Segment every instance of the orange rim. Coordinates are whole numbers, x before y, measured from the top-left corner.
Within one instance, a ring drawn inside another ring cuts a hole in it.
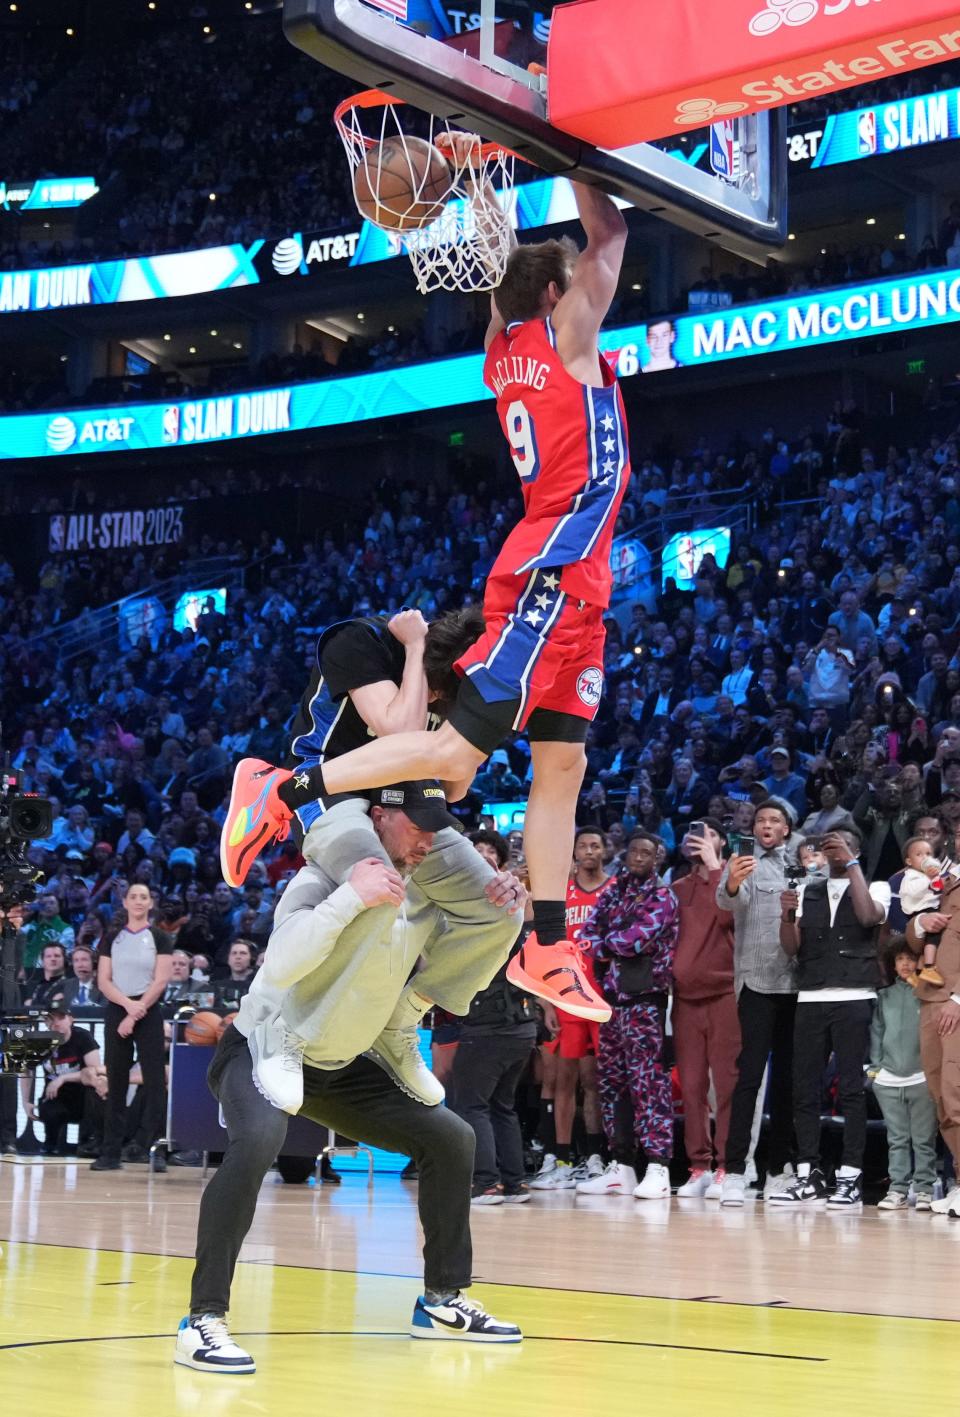
[[[406,101],[372,88],[344,100],[334,109],[334,122],[339,127],[345,127],[345,115],[355,109],[374,109],[380,107],[391,107],[406,106]],[[501,155],[525,162],[529,161],[512,150],[494,142],[482,142],[480,148],[480,157],[484,160]],[[370,148],[378,145],[377,140],[359,133],[365,147]],[[439,146],[435,139],[434,145]]]

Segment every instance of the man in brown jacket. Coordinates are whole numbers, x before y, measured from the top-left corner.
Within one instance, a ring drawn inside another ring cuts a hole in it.
[[[937,968],[944,980],[943,985],[934,985],[921,978],[916,986],[920,1006],[920,1036],[922,1064],[930,1092],[937,1106],[941,1134],[953,1157],[956,1174],[960,1178],[960,882],[954,882],[944,891],[940,912],[919,914],[909,921],[907,939],[914,952],[921,954],[926,933],[943,932],[937,953]],[[956,1184],[944,1199],[933,1203],[933,1210],[960,1218],[960,1184]]]

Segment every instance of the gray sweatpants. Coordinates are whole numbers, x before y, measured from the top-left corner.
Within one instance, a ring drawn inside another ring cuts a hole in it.
[[[937,1109],[925,1082],[906,1087],[890,1086],[874,1082],[874,1093],[882,1112],[886,1126],[888,1149],[888,1166],[891,1189],[907,1195],[912,1178],[917,1191],[932,1194],[936,1178],[936,1147],[938,1132]]]
[[[436,909],[436,924],[423,949],[424,964],[414,980],[417,991],[453,1015],[466,1015],[475,996],[488,985],[507,958],[522,929],[522,914],[509,912],[490,903],[483,892],[495,873],[469,840],[450,827],[436,834],[433,847],[408,884],[408,894],[413,902],[419,896]],[[358,832],[369,838],[361,854],[390,862],[368,816],[364,825],[351,815],[349,832],[342,837],[337,827],[339,806],[335,806],[312,826],[303,844],[302,854],[342,884],[358,861]]]

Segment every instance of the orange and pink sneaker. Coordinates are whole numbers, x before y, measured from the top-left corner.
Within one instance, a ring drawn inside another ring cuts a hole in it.
[[[223,878],[233,888],[243,884],[251,866],[265,845],[272,840],[284,840],[288,834],[292,812],[278,797],[277,788],[292,776],[290,772],[255,758],[242,759],[235,770],[228,812],[222,830],[220,842],[220,859]]]
[[[532,932],[507,967],[507,979],[511,984],[550,1003],[569,1014],[600,1023],[610,1020],[612,1009],[592,985],[583,966],[579,949],[573,942],[565,939],[549,945],[541,944]]]

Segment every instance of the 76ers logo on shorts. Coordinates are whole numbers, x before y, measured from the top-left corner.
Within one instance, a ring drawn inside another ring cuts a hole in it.
[[[586,706],[593,708],[598,706],[601,698],[603,685],[603,673],[601,669],[592,666],[582,672],[577,681],[577,695]]]

